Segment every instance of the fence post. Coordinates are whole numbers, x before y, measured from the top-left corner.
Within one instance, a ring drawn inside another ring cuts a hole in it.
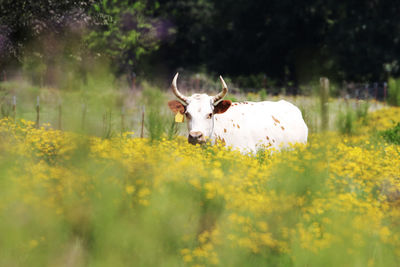
[[[329,120],[328,106],[329,96],[329,79],[325,77],[321,77],[320,80],[320,92],[321,112],[321,126],[322,130],[328,130]]]
[[[13,119],[15,122],[16,116],[16,97],[14,94],[13,99],[13,108],[12,106],[13,114]]]
[[[144,124],[145,110],[145,106],[143,106],[142,109],[141,124],[141,132],[140,137],[143,138],[144,136]]]
[[[62,130],[62,100],[60,96],[58,103],[58,129],[61,130]]]
[[[36,113],[37,116],[36,117],[36,128],[39,128],[40,118],[40,100],[39,96],[37,96],[36,111],[37,115]]]
[[[125,130],[125,108],[122,104],[121,111],[121,132],[122,134]]]

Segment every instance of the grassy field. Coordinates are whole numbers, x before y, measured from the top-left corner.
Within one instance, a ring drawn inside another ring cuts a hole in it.
[[[16,106],[15,118],[36,121],[37,115],[36,109],[38,98],[40,107],[40,125],[49,123],[53,128],[103,137],[115,136],[127,131],[133,132],[135,137],[140,136],[142,125],[142,112],[145,116],[144,127],[144,136],[156,136],[158,140],[164,132],[171,136],[171,126],[175,127],[176,132],[180,135],[187,135],[186,124],[173,125],[173,114],[167,106],[167,102],[176,98],[168,88],[159,88],[146,83],[141,86],[141,90],[133,91],[127,88],[117,86],[112,78],[102,73],[89,77],[86,84],[69,85],[67,89],[47,87],[36,87],[23,80],[0,83],[0,117],[13,117],[12,103],[15,96]],[[327,129],[333,131],[339,131],[352,134],[355,130],[353,122],[366,116],[367,111],[378,110],[386,105],[373,100],[369,101],[351,99],[329,98],[326,102],[328,113]],[[277,101],[283,99],[291,102],[300,108],[311,133],[321,132],[321,101],[317,93],[309,96],[287,96],[283,95],[273,96],[260,93],[237,93],[228,93],[226,98],[235,101]],[[183,91],[188,95],[199,92]]]
[[[268,151],[261,151],[256,155],[243,155],[220,146],[206,147],[190,146],[184,138],[166,133],[172,116],[167,112],[164,101],[171,97],[150,88],[131,102],[146,105],[146,137],[153,133],[155,138],[131,138],[138,135],[120,130],[118,97],[96,88],[100,93],[89,98],[85,129],[81,129],[81,111],[77,99],[81,99],[81,93],[70,93],[63,96],[63,127],[66,131],[56,130],[44,123],[47,119],[57,126],[56,105],[43,105],[43,120],[41,129],[34,128],[34,106],[18,104],[17,121],[5,118],[0,121],[0,233],[0,266],[395,266],[400,255],[400,201],[400,146],[383,139],[381,132],[394,127],[400,120],[400,108],[382,108],[367,115],[353,114],[349,134],[340,134],[340,120],[335,119],[347,106],[336,100],[330,100],[331,114],[331,131],[320,132],[316,121],[306,146],[296,146],[292,150],[272,154]],[[310,124],[313,118],[318,119],[318,101],[307,98],[296,98]],[[112,134],[104,137],[102,116],[107,108],[111,111]],[[128,128],[138,129],[140,122],[140,107],[131,104],[131,111],[136,117]],[[42,100],[49,91],[40,89]],[[33,94],[24,101],[31,101]],[[164,124],[158,131],[158,123]],[[19,100],[24,95],[21,90]]]

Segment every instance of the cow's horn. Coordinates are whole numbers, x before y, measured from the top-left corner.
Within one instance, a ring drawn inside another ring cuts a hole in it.
[[[221,92],[214,96],[213,101],[215,103],[222,99],[227,93],[228,92],[228,88],[223,78],[222,77],[221,75],[220,77],[219,77],[222,84],[222,92]]]
[[[176,96],[178,98],[187,104],[188,102],[188,98],[179,92],[177,86],[177,80],[179,73],[176,73],[176,74],[173,79],[173,81],[171,87],[173,92]]]

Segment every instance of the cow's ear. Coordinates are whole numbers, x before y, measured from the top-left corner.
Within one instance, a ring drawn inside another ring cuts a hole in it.
[[[169,107],[175,114],[179,112],[182,114],[184,114],[185,110],[185,106],[180,102],[176,100],[171,100],[173,101],[169,101],[168,104]]]
[[[228,110],[232,103],[230,100],[224,100],[220,102],[214,107],[214,114],[218,114],[226,112]]]

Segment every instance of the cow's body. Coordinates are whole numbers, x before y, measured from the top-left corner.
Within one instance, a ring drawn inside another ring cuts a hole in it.
[[[307,142],[308,129],[302,117],[300,110],[295,106],[287,101],[282,100],[278,102],[265,101],[263,102],[244,102],[232,103],[231,107],[225,112],[221,114],[215,114],[214,119],[214,129],[212,136],[212,140],[220,140],[227,145],[245,152],[256,151],[261,148],[274,148],[278,150],[290,144]]]
[[[300,111],[297,107],[290,103],[282,100],[277,102],[263,101],[265,102],[245,102],[233,103],[229,100],[222,100],[228,90],[227,86],[222,77],[220,75],[223,91],[214,96],[210,96],[206,94],[194,94],[191,96],[186,96],[179,92],[177,88],[177,80],[178,74],[176,74],[173,80],[171,88],[174,93],[181,102],[175,100],[167,102],[169,106],[174,113],[180,113],[186,116],[189,134],[188,137],[188,142],[192,144],[204,144],[209,138],[213,142],[219,140],[232,148],[241,150],[243,152],[254,152],[259,149],[268,148],[275,148],[278,150],[291,144],[298,143],[307,143],[308,129],[303,119]]]

